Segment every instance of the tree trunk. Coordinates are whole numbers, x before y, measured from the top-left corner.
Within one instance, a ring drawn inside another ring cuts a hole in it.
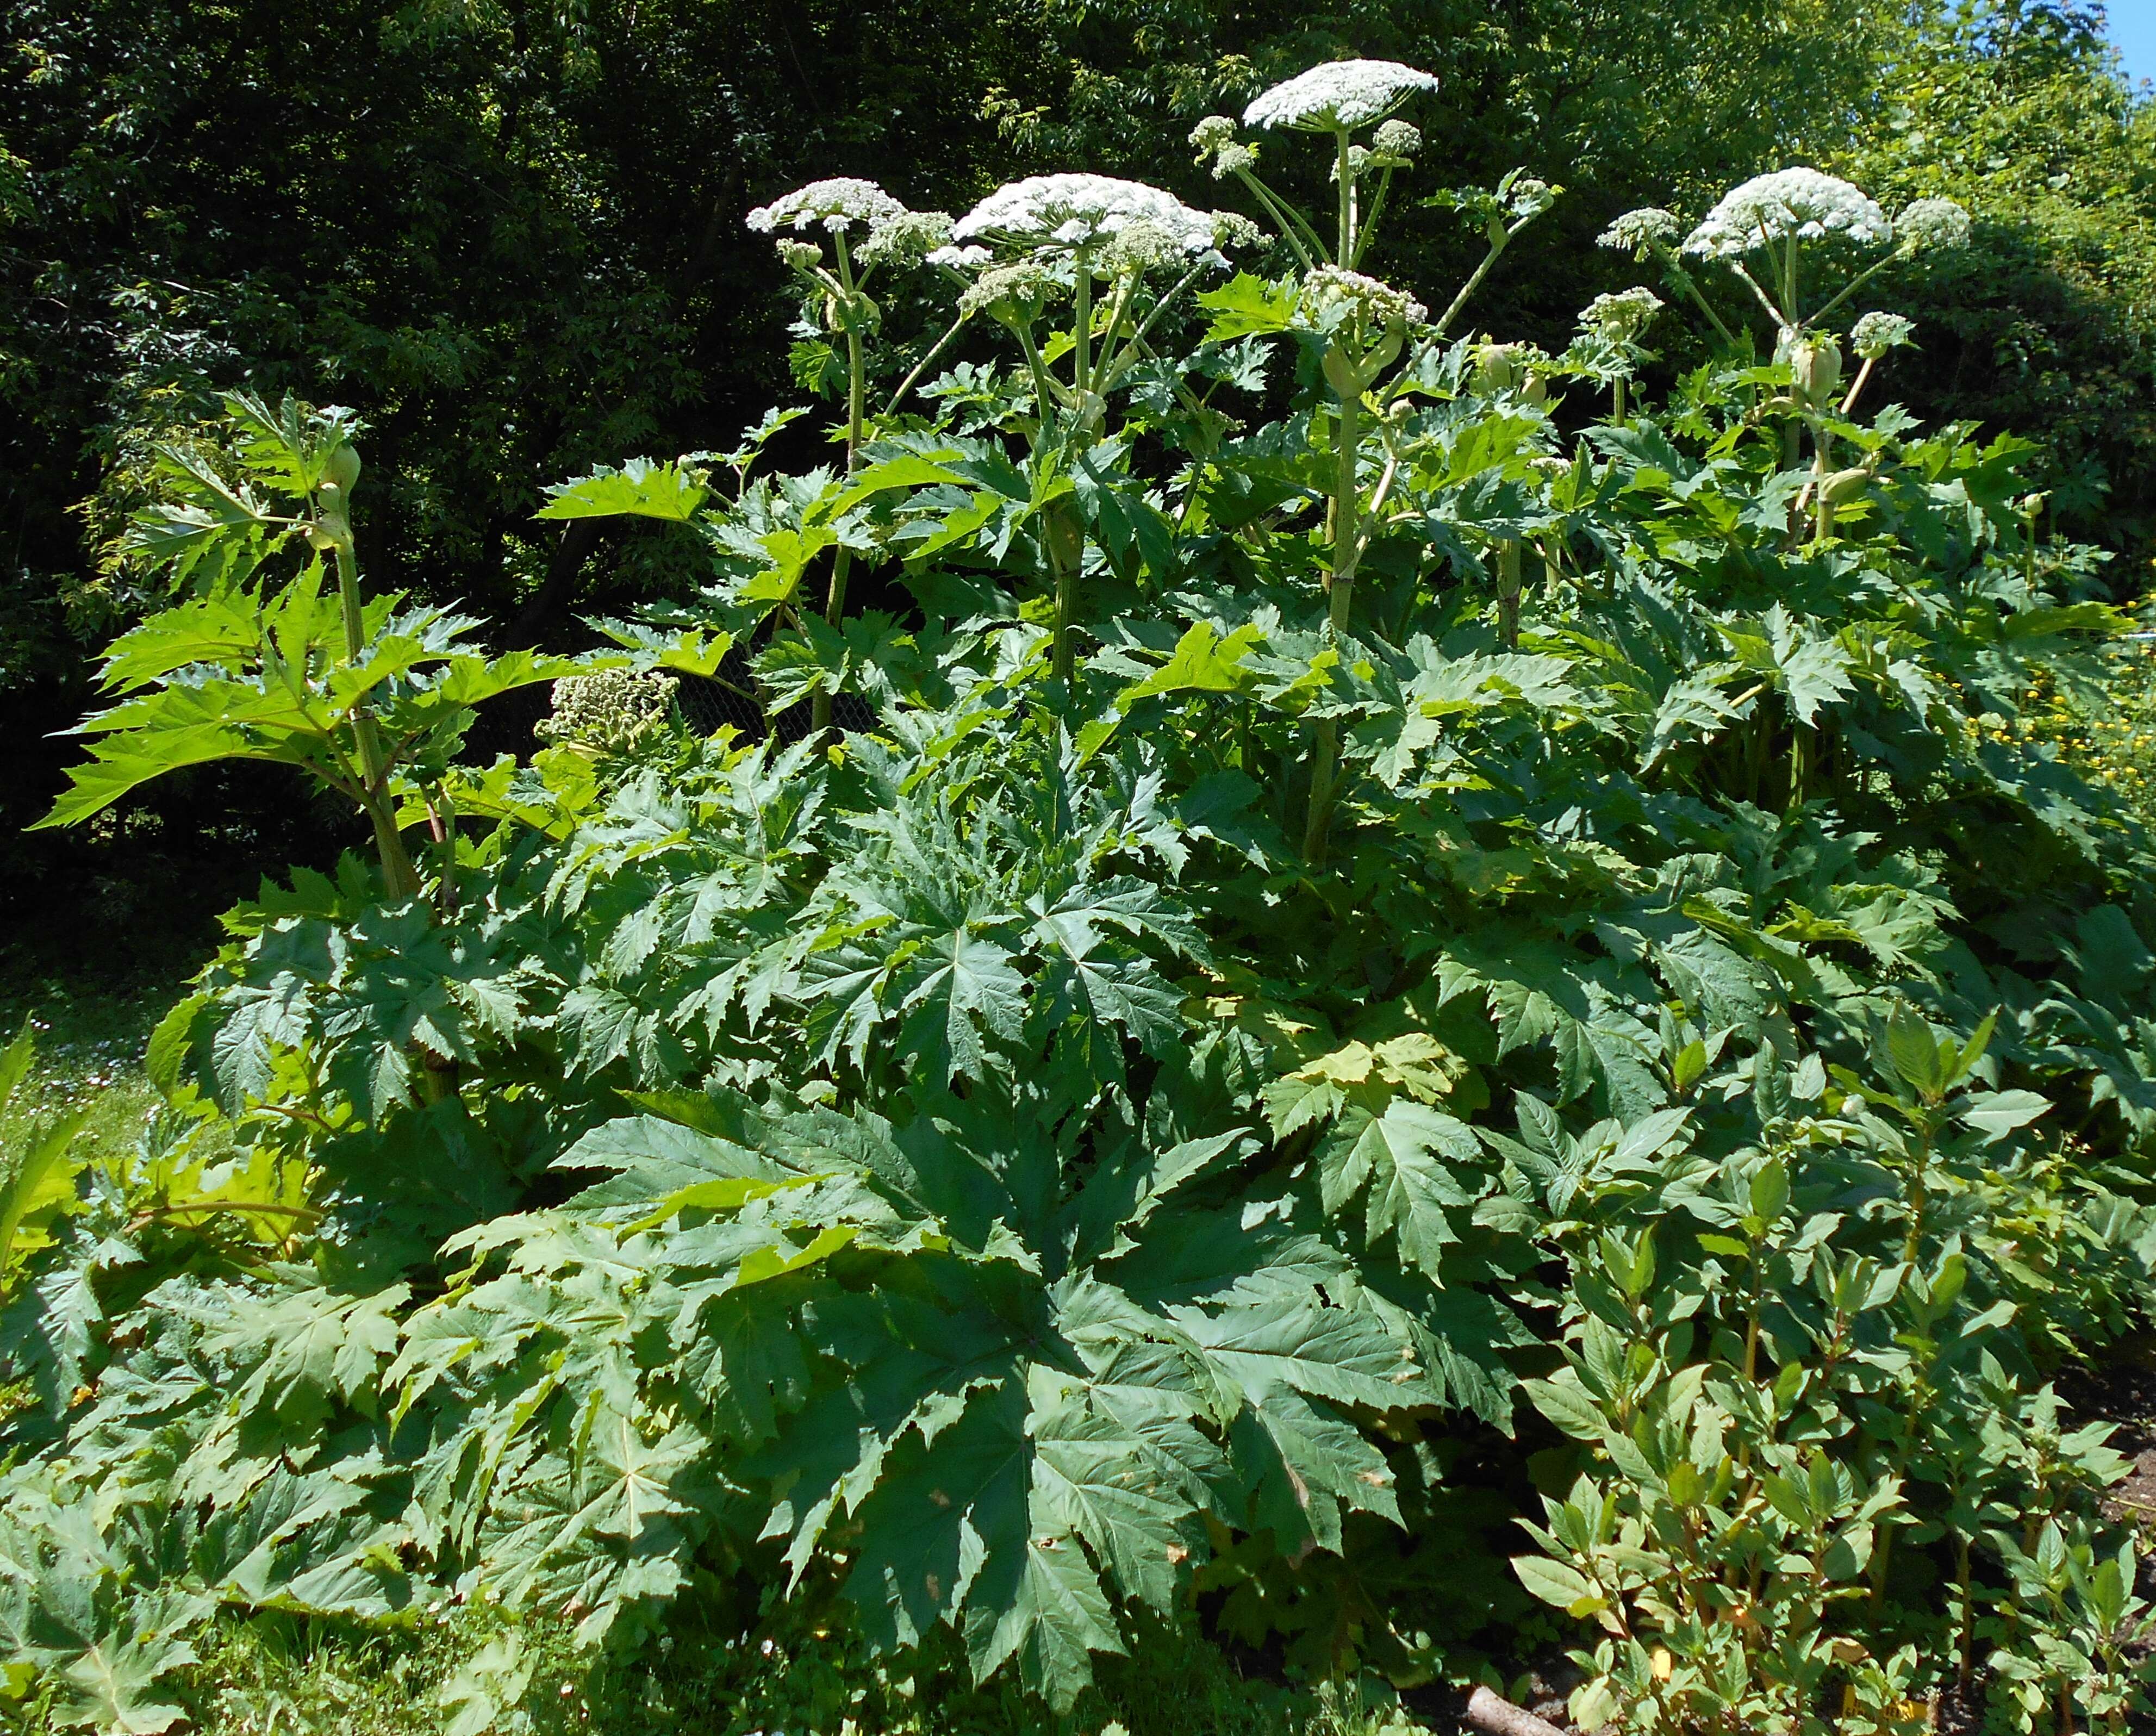
[[[596,518],[582,518],[567,521],[551,556],[544,578],[505,631],[502,640],[506,648],[536,647],[571,602],[580,573],[599,542],[604,521]]]

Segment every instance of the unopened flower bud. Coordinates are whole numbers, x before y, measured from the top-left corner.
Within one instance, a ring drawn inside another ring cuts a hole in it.
[[[778,241],[776,244],[779,256],[785,264],[794,270],[804,272],[812,270],[821,263],[823,256],[821,248],[812,243],[785,239]]]
[[[348,497],[360,475],[361,460],[356,447],[348,441],[340,441],[331,449],[324,462],[323,480],[336,486]]]
[[[1821,485],[1820,496],[1823,503],[1830,511],[1845,504],[1861,495],[1871,479],[1871,471],[1860,467],[1837,471],[1829,475]]]
[[[1790,347],[1789,358],[1795,393],[1814,411],[1825,408],[1838,389],[1842,376],[1842,358],[1839,346],[1828,333],[1800,333]]]
[[[1475,351],[1472,381],[1475,389],[1491,395],[1516,388],[1521,383],[1522,370],[1518,362],[1517,346],[1486,342]]]

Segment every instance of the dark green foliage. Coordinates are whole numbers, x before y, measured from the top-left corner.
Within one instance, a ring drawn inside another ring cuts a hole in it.
[[[597,470],[555,492],[557,517],[661,519],[707,552],[705,581],[562,681],[722,676],[761,706],[755,736],[689,728],[662,688],[558,688],[549,747],[484,766],[457,754],[474,699],[542,668],[360,594],[345,507],[356,466],[341,419],[242,405],[212,470],[180,466],[149,532],[182,525],[205,476],[297,463],[290,513],[346,579],[327,649],[311,568],[274,588],[249,560],[196,562],[184,597],[115,649],[157,696],[107,732],[153,770],[193,736],[161,710],[200,693],[218,754],[274,747],[290,693],[315,740],[362,757],[378,856],[267,885],[150,1044],[167,1108],[131,1161],[97,1165],[11,1298],[13,1466],[0,1482],[12,1691],[80,1724],[157,1727],[218,1607],[391,1625],[449,1597],[558,1623],[619,1662],[724,1582],[841,1604],[834,1624],[889,1668],[952,1667],[1097,1723],[1100,1660],[1209,1631],[1317,1677],[1463,1682],[1554,1636],[1584,1658],[1580,1714],[1642,1728],[1796,1727],[1832,1696],[1844,1730],[1899,1731],[1950,1692],[2031,1728],[2122,1716],[2137,1693],[2133,1555],[2098,1506],[2119,1456],[2061,1417],[2051,1374],[2136,1318],[2156,1256],[2152,852],[2130,809],[1999,720],[2097,685],[2121,616],[2097,598],[2105,559],[2026,511],[2030,445],[1867,407],[1816,322],[1768,363],[1732,342],[1655,407],[1568,429],[1551,388],[1600,395],[1638,361],[1609,343],[1552,356],[1446,336],[1396,290],[1334,270],[1215,277],[1077,215],[1012,279],[979,278],[985,351],[863,424],[845,464],[784,470],[768,419],[734,451]],[[1512,177],[1455,193],[1496,260],[1557,196]],[[900,329],[832,302],[851,386],[915,352]],[[530,1677],[507,1639],[451,1697],[474,1730]],[[1339,136],[1339,257],[1361,259],[1374,163]],[[1802,254],[1815,300],[1860,264],[1832,241]],[[857,727],[788,732],[778,714],[820,692]],[[1243,191],[1270,203],[1297,141],[1282,131]],[[878,583],[884,607],[845,610],[846,573]],[[102,794],[110,751],[78,770],[79,806]],[[264,516],[250,506],[219,534],[253,551]]]

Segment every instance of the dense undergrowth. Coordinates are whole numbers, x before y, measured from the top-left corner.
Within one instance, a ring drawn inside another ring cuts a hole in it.
[[[1131,182],[1062,176],[1003,188],[954,229],[859,182],[821,182],[762,210],[804,292],[796,375],[844,404],[830,465],[801,475],[758,468],[776,414],[733,451],[600,471],[557,490],[549,516],[639,516],[685,528],[708,561],[699,605],[603,627],[610,648],[583,660],[484,654],[477,623],[364,590],[349,505],[362,475],[349,415],[234,399],[223,444],[172,453],[133,547],[180,594],[111,649],[90,758],[55,818],[85,820],[172,767],[243,758],[289,767],[350,803],[374,854],[267,886],[147,1045],[162,1107],[124,1161],[42,1137],[11,1183],[10,1466],[0,1487],[0,1625],[26,1719],[138,1731],[249,1716],[246,1648],[312,1622],[405,1661],[462,1735],[606,1713],[579,1675],[667,1690],[669,1649],[699,1635],[708,1700],[746,1713],[711,1636],[875,1659],[834,1679],[916,1683],[946,1728],[1152,1726],[1178,1657],[1253,1729],[1309,1710],[1236,1688],[1215,1645],[1337,1696],[1494,1681],[1568,1651],[1583,1728],[1904,1731],[1949,1713],[2013,1730],[2122,1727],[2146,1668],[2135,1549],[2102,1514],[2119,1456],[2061,1413],[2051,1376],[2137,1322],[2156,1254],[2151,856],[2138,810],[2046,721],[2061,703],[2098,715],[2119,634],[2096,552],[2053,539],[2017,468],[2029,449],[1866,403],[1873,363],[1909,331],[1854,298],[1874,265],[1954,250],[1969,219],[1941,200],[1889,217],[1850,185],[1799,170],[1737,188],[1694,230],[1650,210],[1612,231],[1673,298],[1734,272],[1771,316],[1763,339],[1716,323],[1722,356],[1650,406],[1631,387],[1663,304],[1650,288],[1597,301],[1563,356],[1453,334],[1479,277],[1422,303],[1360,273],[1374,218],[1414,183],[1414,72],[1366,61],[1317,69],[1193,140],[1273,236]],[[550,681],[556,708],[536,752],[479,766],[460,747],[480,704]],[[1500,254],[1558,195],[1518,176],[1435,196]],[[882,331],[890,283],[956,277],[955,363]],[[1261,176],[1301,129],[1333,154],[1337,211],[1312,221]],[[685,727],[676,682],[727,683],[762,708],[759,737]],[[790,1713],[805,1728],[903,1728],[883,1701]]]

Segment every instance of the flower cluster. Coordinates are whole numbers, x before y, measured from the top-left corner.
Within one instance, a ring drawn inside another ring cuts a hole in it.
[[[800,231],[819,227],[834,233],[885,223],[906,214],[906,208],[871,181],[851,177],[836,177],[814,182],[750,212],[746,220],[750,229],[766,234],[784,227]]]
[[[1215,114],[1204,117],[1194,128],[1188,136],[1188,142],[1200,152],[1197,161],[1201,164],[1222,147],[1234,140],[1236,128],[1235,121],[1228,116]]]
[[[1381,162],[1404,164],[1418,155],[1423,143],[1423,136],[1419,128],[1403,120],[1394,119],[1382,122],[1373,135],[1371,150],[1374,157]]]
[[[1235,122],[1225,116],[1212,115],[1203,118],[1189,134],[1189,141],[1197,150],[1196,163],[1202,167],[1210,163],[1213,177],[1217,180],[1251,169],[1257,162],[1255,148],[1238,141],[1235,137]]]
[[[1857,355],[1867,360],[1876,360],[1892,348],[1909,345],[1912,341],[1914,321],[1907,316],[1884,311],[1873,311],[1864,314],[1855,322],[1851,336],[1851,344]]]
[[[663,724],[671,707],[677,681],[660,673],[615,670],[558,679],[552,685],[552,714],[536,726],[536,733],[542,740],[615,752],[628,752]]]
[[[1598,294],[1579,316],[1580,327],[1592,336],[1617,345],[1634,344],[1651,319],[1665,305],[1660,297],[1646,288],[1639,287],[1620,292]]]
[[[1732,259],[1793,236],[1807,240],[1835,234],[1861,244],[1881,244],[1892,239],[1893,227],[1881,208],[1852,183],[1809,168],[1793,168],[1754,177],[1727,193],[1684,242],[1686,253]]]
[[[1955,201],[1943,198],[1926,198],[1912,202],[1895,221],[1896,233],[1904,248],[1912,252],[1958,248],[1967,244],[1974,229],[1969,213]]]
[[[1554,203],[1562,189],[1536,177],[1515,174],[1508,175],[1497,189],[1507,221],[1515,225],[1523,223],[1548,209]]]
[[[1217,244],[1214,218],[1186,206],[1169,193],[1142,183],[1092,174],[1055,174],[1009,183],[986,197],[952,229],[953,242],[998,244],[1020,251],[1048,254],[1085,252],[1100,245],[1135,224],[1146,223],[1164,232],[1174,249],[1187,255],[1202,254]],[[963,265],[981,261],[963,256],[970,249],[952,246],[931,256],[935,262]]]
[[[916,265],[949,241],[953,221],[946,213],[903,211],[873,226],[855,255],[863,266],[886,262],[897,265]]]
[[[1632,250],[1643,258],[1650,250],[1674,241],[1681,231],[1682,224],[1675,214],[1661,208],[1640,208],[1620,214],[1596,240],[1601,247]]]
[[[1314,131],[1334,131],[1381,120],[1416,91],[1436,89],[1439,81],[1434,75],[1394,61],[1351,59],[1319,65],[1263,93],[1247,105],[1243,119],[1250,126],[1265,128],[1285,126]]]
[[[1421,324],[1427,317],[1427,309],[1411,295],[1364,275],[1328,265],[1312,270],[1304,279],[1303,294],[1309,305],[1321,314],[1336,308],[1353,308],[1372,326]]]
[[[1052,265],[1036,259],[1024,259],[1013,263],[988,267],[961,293],[958,307],[967,316],[986,312],[996,318],[1020,324],[1029,324],[1049,302],[1070,291],[1070,285]]]
[[[1536,404],[1544,402],[1548,393],[1544,377],[1553,359],[1537,347],[1527,342],[1499,342],[1486,340],[1473,349],[1471,383],[1476,391],[1491,394],[1517,391]]]

